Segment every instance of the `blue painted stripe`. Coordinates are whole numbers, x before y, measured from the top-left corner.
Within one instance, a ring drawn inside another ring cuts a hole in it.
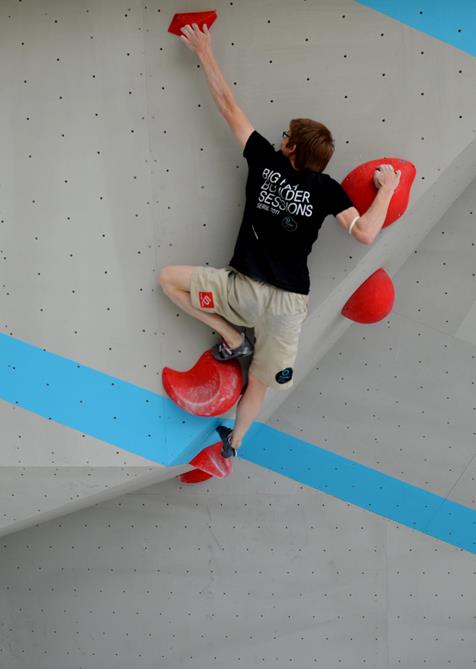
[[[453,2],[445,2],[437,0],[357,0],[358,3],[373,9],[468,53],[474,56],[476,55],[476,43],[474,39],[476,28],[476,2],[472,0],[453,0]]]
[[[195,417],[183,411],[167,398],[12,337],[0,334],[0,398],[13,404],[155,462],[165,465],[181,460],[181,453],[186,457],[193,450],[200,451],[203,442],[217,423],[216,419]]]
[[[163,465],[187,464],[196,453],[217,440],[214,428],[220,422],[232,426],[232,421],[215,418],[203,418],[191,416],[174,405],[169,399],[14,338],[0,334],[0,399]],[[240,456],[251,462],[384,517],[471,552],[476,552],[476,511],[379,472],[261,423],[254,423],[240,450]]]
[[[263,424],[255,424],[249,433],[249,437],[240,450],[240,457],[253,463],[396,522],[468,551],[476,553],[476,511],[468,507],[446,500],[442,497],[328,451]]]

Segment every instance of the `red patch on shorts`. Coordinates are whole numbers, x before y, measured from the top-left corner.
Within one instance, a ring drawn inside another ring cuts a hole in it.
[[[202,308],[212,308],[214,307],[214,303],[213,294],[212,292],[199,292],[199,296],[200,306]]]

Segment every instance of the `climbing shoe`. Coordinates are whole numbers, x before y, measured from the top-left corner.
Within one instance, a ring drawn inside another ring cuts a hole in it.
[[[215,359],[222,362],[234,359],[253,355],[254,351],[254,347],[247,335],[244,332],[244,338],[242,343],[239,347],[232,349],[227,345],[223,339],[211,349],[212,354]]]
[[[219,435],[221,440],[223,441],[223,445],[221,451],[221,455],[225,458],[236,457],[237,450],[231,446],[233,430],[224,426],[219,426],[215,429]]]

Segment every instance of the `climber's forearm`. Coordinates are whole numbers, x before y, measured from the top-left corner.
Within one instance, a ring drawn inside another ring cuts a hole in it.
[[[390,202],[394,191],[391,189],[381,187],[377,193],[375,198],[368,210],[360,217],[356,224],[364,239],[370,244],[374,241],[384,224]]]
[[[199,59],[204,71],[208,86],[213,97],[219,109],[222,114],[230,110],[236,103],[232,92],[221,70],[216,61],[211,49],[208,49],[199,55]]]

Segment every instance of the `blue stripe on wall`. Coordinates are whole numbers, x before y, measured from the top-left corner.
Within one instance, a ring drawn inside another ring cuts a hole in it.
[[[438,0],[355,0],[360,4],[373,9],[468,53],[474,56],[476,55],[476,43],[474,39],[474,34],[476,30],[476,0],[453,0],[453,2],[445,2]]]
[[[265,425],[254,425],[240,451],[240,456],[244,459],[369,511],[463,549],[476,553],[476,511],[382,473]]]
[[[213,428],[220,422],[232,426],[231,421],[214,418],[202,418],[191,416],[174,405],[169,399],[14,338],[0,334],[0,399],[163,465],[185,464],[203,448],[218,440]],[[263,424],[255,423],[250,430],[240,450],[241,458],[384,517],[476,554],[476,511],[396,479]]]
[[[181,410],[167,398],[17,339],[0,334],[0,398],[42,416],[163,465],[168,465],[179,458],[182,451],[201,450],[201,445],[217,423],[216,419],[194,417]]]

